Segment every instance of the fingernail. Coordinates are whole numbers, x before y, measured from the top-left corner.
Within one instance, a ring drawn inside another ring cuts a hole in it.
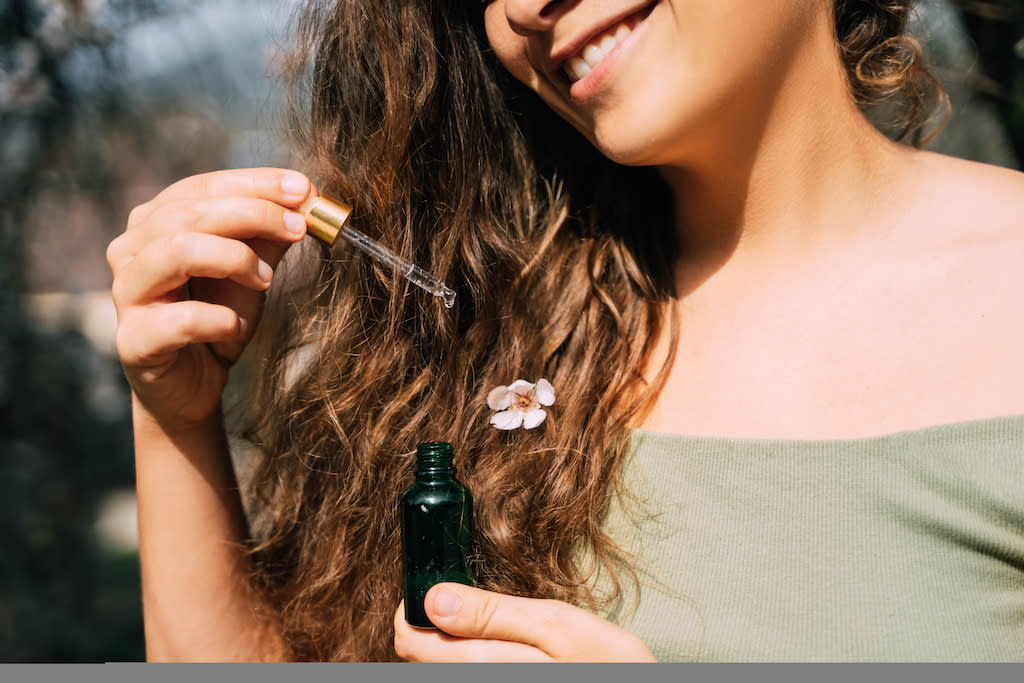
[[[461,604],[459,596],[453,591],[446,589],[440,589],[433,600],[434,610],[437,615],[443,617],[455,616]]]
[[[258,275],[261,280],[268,283],[272,280],[273,274],[273,269],[269,264],[261,260],[260,259],[258,266]]]
[[[299,213],[291,211],[286,211],[284,215],[284,221],[287,229],[291,232],[297,234],[305,233],[306,227],[305,217]]]
[[[282,177],[280,183],[282,189],[286,194],[301,197],[307,196],[309,189],[309,181],[303,176],[296,174],[289,174]]]
[[[239,315],[238,320],[238,332],[240,336],[244,337],[248,333],[249,329],[249,324],[247,320]]]

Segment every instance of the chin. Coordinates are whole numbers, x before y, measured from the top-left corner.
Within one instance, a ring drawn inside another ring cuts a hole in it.
[[[614,115],[596,119],[593,123],[591,140],[600,152],[616,163],[631,166],[654,166],[679,165],[705,147],[708,136],[714,136],[716,129],[715,114],[723,111],[723,107],[699,106],[686,106],[690,103],[659,103],[644,109],[633,107],[616,111]]]
[[[662,137],[645,131],[639,127],[628,128],[623,126],[612,130],[598,130],[593,141],[599,151],[610,160],[619,164],[629,166],[653,166],[667,163],[667,150],[673,145]]]

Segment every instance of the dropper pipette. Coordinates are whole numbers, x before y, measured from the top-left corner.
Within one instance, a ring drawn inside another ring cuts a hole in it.
[[[457,294],[443,282],[418,266],[402,258],[386,247],[345,224],[351,212],[351,207],[343,202],[327,194],[309,198],[298,208],[305,216],[308,233],[330,246],[335,243],[339,235],[374,259],[395,269],[410,282],[442,300],[446,308],[452,308]]]

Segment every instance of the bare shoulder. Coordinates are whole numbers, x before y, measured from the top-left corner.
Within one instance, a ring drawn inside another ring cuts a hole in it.
[[[1011,169],[925,152],[916,154],[916,166],[920,172],[923,205],[921,209],[935,219],[933,224],[942,228],[947,234],[981,242],[1006,240],[1010,244],[1024,240],[1024,173]]]
[[[984,315],[989,323],[984,327],[1004,338],[1008,335],[1024,345],[1024,270],[1024,173],[1013,170],[925,152],[911,153],[908,169],[912,180],[906,187],[912,187],[899,243],[903,254],[914,254],[913,260],[933,266],[927,270],[936,276],[929,280],[931,295],[940,298],[950,313],[973,311]]]
[[[979,415],[1024,414],[1024,228],[1024,172],[926,153],[920,155],[921,173],[920,192],[912,203],[915,226],[909,231],[917,245],[925,276],[917,307],[935,317],[934,340],[943,337],[949,344],[936,344],[935,364],[949,363],[965,397],[961,413]],[[914,248],[908,239],[904,244],[908,250]]]
[[[1024,295],[1024,172],[926,152],[910,151],[905,154],[902,179],[897,185],[905,208],[897,223],[894,246],[902,253],[956,267],[960,284],[973,283],[973,288],[1006,287],[1014,278],[1019,295]]]

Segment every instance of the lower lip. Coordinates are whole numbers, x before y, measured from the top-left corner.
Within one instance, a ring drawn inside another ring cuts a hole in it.
[[[600,61],[597,66],[581,79],[570,86],[569,93],[572,100],[578,103],[583,103],[592,98],[599,92],[618,62],[632,47],[646,27],[650,17],[654,9],[654,5],[644,9],[640,13],[648,13],[633,28],[628,36],[621,42],[617,44],[613,50]]]

